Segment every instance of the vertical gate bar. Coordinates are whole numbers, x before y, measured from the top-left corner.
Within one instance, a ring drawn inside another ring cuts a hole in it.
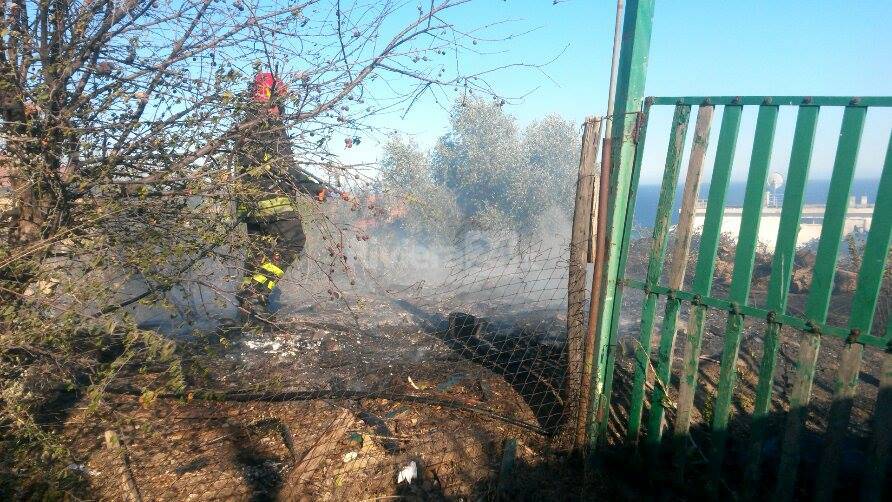
[[[653,230],[646,277],[646,297],[641,316],[639,342],[635,349],[635,364],[631,395],[627,439],[632,443],[637,443],[640,430],[646,382],[649,373],[651,345],[656,305],[658,294],[650,289],[659,284],[665,258],[671,212],[674,204],[680,169],[687,132],[691,107],[687,105],[677,105],[675,110],[670,131],[670,139],[665,162],[665,167]]]
[[[891,142],[887,150],[884,170],[879,185],[874,212],[875,216],[866,242],[851,307],[850,321],[851,335],[842,355],[842,361],[836,381],[825,438],[823,456],[818,473],[817,500],[831,500],[836,482],[842,444],[850,417],[854,394],[857,389],[863,344],[857,343],[858,336],[869,335],[882,281],[892,233],[892,166]]]
[[[679,221],[676,230],[675,242],[670,259],[667,287],[676,291],[682,288],[687,265],[693,229],[693,219],[700,183],[702,167],[706,154],[714,109],[712,105],[705,103],[699,107],[683,193]],[[667,398],[675,343],[677,319],[681,301],[668,294],[660,337],[657,368],[655,373],[649,417],[647,443],[651,448],[652,453],[656,453],[656,446],[660,444],[662,435],[664,410],[663,400]]]
[[[608,212],[610,233],[607,237],[607,262],[604,277],[597,293],[600,297],[600,306],[597,320],[598,338],[595,348],[591,390],[590,409],[600,412],[607,367],[607,354],[615,329],[611,322],[619,279],[620,247],[626,232],[625,224],[633,167],[635,161],[637,133],[639,122],[638,112],[642,109],[654,10],[654,0],[630,0],[625,6],[616,98],[615,119],[611,128],[613,165],[610,186],[613,197]],[[589,423],[589,447],[596,446],[598,438],[598,424]],[[594,419],[599,422],[605,421],[601,415]]]
[[[892,450],[892,345],[888,345],[880,377],[880,385],[873,418],[873,434],[868,451],[869,458],[866,464],[862,498],[866,501],[879,502],[882,498],[889,461]],[[892,183],[892,134],[890,136],[880,188],[882,199],[878,195],[874,210],[875,220],[871,225],[890,225],[892,210],[888,207],[892,200],[889,184]],[[885,332],[885,338],[892,339],[892,317],[890,317]],[[865,259],[867,255],[867,248],[865,248]],[[882,336],[881,332],[876,334]]]
[[[624,224],[628,230],[633,226],[635,204],[643,157],[643,148],[646,138],[646,133],[650,107],[650,101],[646,101],[638,134],[638,148],[633,165],[632,180],[629,193],[629,207]],[[599,404],[599,408],[595,411],[599,417],[604,419],[598,422],[597,434],[602,437],[606,435],[609,419],[609,405],[612,388],[615,353],[614,346],[617,340],[613,339],[609,340],[602,399]],[[621,246],[621,254],[619,264],[619,270],[624,270],[627,262],[631,231],[623,235]],[[616,308],[610,322],[618,326],[621,309]],[[621,304],[622,292],[622,282],[618,282],[617,291],[617,303]]]
[[[778,469],[778,480],[773,499],[780,501],[792,500],[793,496],[799,463],[801,431],[807,417],[807,408],[810,397],[820,346],[820,333],[803,333],[800,337],[800,344],[796,362],[794,367],[793,384],[790,396],[789,410],[782,445],[781,456]]]
[[[882,173],[878,188],[873,218],[864,249],[855,292],[853,296],[850,317],[850,326],[855,336],[861,336],[870,334],[889,250],[892,237],[892,135],[890,135]]]
[[[712,424],[712,454],[711,463],[713,480],[717,482],[722,470],[730,409],[736,377],[736,367],[742,330],[745,321],[744,316],[735,310],[736,306],[747,304],[752,280],[752,273],[758,239],[758,232],[765,194],[765,189],[779,110],[778,106],[769,104],[766,98],[766,104],[760,106],[757,118],[755,134],[741,217],[741,226],[737,242],[729,298],[732,303],[732,309],[727,322]],[[718,483],[712,483],[712,487],[716,487]]]
[[[844,221],[867,108],[856,106],[847,106],[844,112],[830,185],[832,189],[828,196],[810,289],[806,302],[805,315],[814,325],[823,324],[826,320],[836,267]],[[811,333],[803,333],[800,338],[800,347],[795,367],[794,382],[790,400],[790,407],[778,471],[778,481],[774,500],[790,500],[793,496],[799,462],[801,430],[805,423],[817,359],[820,347],[820,333],[816,330]]]
[[[873,423],[874,431],[868,451],[868,460],[865,466],[862,500],[866,502],[880,502],[883,498],[883,491],[887,482],[887,475],[890,456],[892,452],[892,351],[887,351],[883,357],[883,364],[880,377],[879,390],[873,417]],[[886,330],[887,336],[892,333],[892,317]]]
[[[817,122],[820,107],[804,105],[798,111],[783,203],[767,293],[766,308],[772,312],[785,313],[804,197],[813,148]],[[750,449],[746,474],[747,490],[755,490],[760,474],[761,452],[764,440],[765,422],[770,404],[781,325],[769,319],[763,344],[763,354],[760,366],[751,430]]]
[[[711,292],[715,262],[721,230],[725,199],[737,142],[743,107],[738,105],[727,105],[724,109],[708,197],[706,212],[692,288],[694,295],[708,296]],[[683,481],[686,456],[686,441],[689,434],[691,415],[693,409],[703,331],[707,309],[705,305],[693,301],[685,341],[684,364],[679,387],[678,407],[673,434],[674,447],[676,454],[675,460],[679,480]]]
[[[581,383],[583,356],[584,311],[587,252],[588,248],[594,187],[594,168],[600,140],[601,120],[591,117],[585,120],[580,157],[573,221],[568,276],[568,302],[567,325],[568,367],[567,381],[570,382],[565,396],[577,402],[576,440],[575,447],[581,447],[585,438],[585,417],[587,413],[587,396],[581,391],[584,387]]]
[[[841,451],[842,443],[847,431],[854,395],[857,389],[864,345],[860,343],[847,341],[840,357],[840,365],[834,383],[834,390],[827,422],[827,429],[824,436],[823,449],[819,466],[814,501],[825,502],[833,500],[833,494],[836,484],[837,473],[841,458]]]

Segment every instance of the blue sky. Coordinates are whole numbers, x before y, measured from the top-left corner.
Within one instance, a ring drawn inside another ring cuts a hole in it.
[[[657,0],[646,89],[648,95],[892,95],[892,31],[887,28],[892,16],[892,3],[887,0],[746,1],[720,2],[701,0]],[[479,0],[454,11],[449,17],[462,29],[508,19],[513,22],[495,29],[495,33],[534,31],[511,40],[481,46],[492,55],[463,55],[462,64],[470,71],[512,62],[541,63],[558,58],[543,69],[547,76],[533,69],[506,69],[487,79],[504,96],[526,96],[506,106],[507,111],[518,118],[520,125],[554,112],[580,124],[586,115],[605,113],[615,8],[614,0],[564,0],[555,5],[551,0]],[[430,146],[447,128],[448,112],[432,100],[421,101],[404,119],[395,114],[379,120],[414,137],[422,146]],[[860,177],[878,176],[892,124],[892,111],[878,110],[869,114],[858,167]],[[829,178],[840,114],[829,109],[821,114],[812,178]],[[657,181],[666,143],[665,124],[671,111],[654,114],[649,132],[644,180]],[[785,170],[795,110],[781,110],[772,169]],[[736,180],[745,177],[755,113],[754,109],[744,119],[734,172]],[[374,140],[349,153],[352,160],[372,160],[380,154]],[[719,115],[715,117],[712,145],[716,137]]]

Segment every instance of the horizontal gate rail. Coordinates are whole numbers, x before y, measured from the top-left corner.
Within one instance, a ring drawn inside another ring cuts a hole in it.
[[[793,498],[800,459],[800,446],[822,338],[827,335],[846,342],[838,363],[815,492],[817,500],[830,500],[835,494],[841,447],[848,428],[865,346],[885,349],[880,385],[862,495],[866,500],[880,500],[890,457],[892,434],[892,328],[872,325],[892,239],[892,136],[887,147],[871,228],[867,237],[847,325],[828,324],[828,313],[848,205],[866,116],[870,107],[892,107],[892,97],[730,96],[647,97],[638,129],[645,131],[651,106],[675,106],[644,281],[624,277],[629,234],[625,232],[620,247],[617,298],[625,287],[644,291],[630,396],[626,441],[637,446],[643,423],[647,423],[645,444],[652,454],[660,451],[671,378],[676,333],[682,302],[690,305],[683,338],[684,348],[672,440],[677,477],[682,482],[707,315],[710,310],[727,312],[724,341],[711,426],[709,488],[716,496],[720,485],[742,333],[747,318],[766,322],[743,474],[745,498],[755,498],[759,492],[771,493],[761,487],[762,455],[782,332],[795,329],[800,339],[774,494],[779,501]],[[844,110],[811,284],[803,315],[790,315],[787,309],[797,241],[820,109],[841,106]],[[749,304],[760,221],[780,106],[798,106],[784,197],[764,307]],[[728,297],[714,297],[712,287],[728,187],[745,105],[759,107]],[[689,290],[682,287],[691,235],[691,220],[714,111],[719,105],[723,111],[694,274]],[[698,115],[688,166],[680,219],[666,285],[662,283],[670,231],[671,211],[675,201],[691,109],[697,106]],[[616,349],[611,347],[604,362],[604,392],[595,421],[601,437],[606,432]],[[624,224],[631,226],[644,143],[643,133],[638,141]],[[619,311],[613,311],[607,344],[616,345]],[[661,327],[656,324],[659,297],[666,298]],[[659,331],[659,352],[651,355],[654,332]],[[650,394],[647,422],[643,421],[648,390]],[[652,375],[654,387],[646,385]]]
[[[664,295],[669,299],[675,299],[688,302],[695,306],[700,306],[744,315],[749,318],[760,319],[806,332],[822,335],[827,335],[847,340],[853,340],[853,334],[851,329],[816,322],[771,310],[748,305],[742,305],[726,299],[700,295],[691,291],[676,290],[660,285],[648,286],[646,282],[634,279],[626,279],[622,282],[624,286],[660,295]],[[886,348],[890,345],[887,340],[874,336],[865,336],[857,335],[857,341],[865,345]]]
[[[687,96],[685,97],[648,97],[653,105],[685,105],[694,106],[703,104],[719,106],[735,105],[746,106],[770,105],[781,106],[845,106],[868,107],[892,107],[892,97],[853,97],[831,96],[824,97],[800,96]]]

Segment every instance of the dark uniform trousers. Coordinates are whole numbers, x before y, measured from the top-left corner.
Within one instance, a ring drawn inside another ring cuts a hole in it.
[[[265,301],[291,264],[299,259],[303,251],[306,240],[301,220],[297,212],[290,211],[264,217],[251,217],[246,219],[248,238],[250,243],[245,263],[245,275],[243,286],[250,287],[258,292]]]

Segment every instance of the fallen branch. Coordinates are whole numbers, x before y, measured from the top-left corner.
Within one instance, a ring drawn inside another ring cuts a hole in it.
[[[119,467],[120,474],[123,482],[122,487],[125,492],[124,500],[131,502],[142,502],[141,496],[132,474],[124,447],[121,443],[117,433],[111,430],[107,430],[104,435],[106,448],[114,454]]]
[[[517,456],[517,445],[518,443],[516,438],[508,438],[503,441],[503,449],[497,488],[497,494],[498,500],[511,500],[514,484],[514,473]]]
[[[354,421],[354,417],[351,411],[344,409],[330,424],[330,428],[324,433],[319,438],[307,452],[288,475],[286,486],[293,488],[301,486],[308,482],[324,460],[338,445],[338,441],[343,438]]]

